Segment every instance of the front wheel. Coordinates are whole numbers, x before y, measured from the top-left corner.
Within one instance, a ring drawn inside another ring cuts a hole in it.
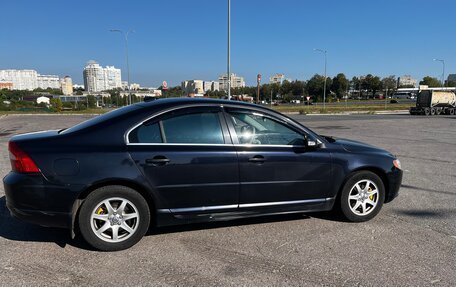
[[[376,174],[369,171],[361,171],[354,174],[348,179],[343,188],[340,198],[340,202],[339,202],[342,213],[347,220],[354,222],[361,222],[370,220],[378,214],[383,204],[385,197],[385,190],[383,182]]]
[[[106,186],[95,190],[87,196],[80,210],[78,220],[79,228],[84,239],[93,247],[99,250],[106,251],[113,251],[126,249],[139,242],[147,231],[150,223],[150,213],[147,202],[139,193],[132,189],[124,186]]]

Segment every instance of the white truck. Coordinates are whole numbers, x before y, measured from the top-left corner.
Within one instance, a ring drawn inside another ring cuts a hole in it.
[[[410,107],[410,114],[415,115],[438,115],[442,114],[453,115],[456,113],[456,95],[454,91],[436,90],[421,90],[418,94],[416,103],[416,107]]]

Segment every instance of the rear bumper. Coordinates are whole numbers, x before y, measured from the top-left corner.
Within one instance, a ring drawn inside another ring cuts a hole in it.
[[[11,205],[7,202],[7,206],[12,216],[25,222],[47,227],[70,228],[71,226],[71,214],[65,213],[47,212],[49,211],[33,210],[20,209]]]
[[[68,186],[51,184],[40,174],[23,174],[11,172],[3,179],[4,188],[6,197],[6,205],[12,216],[24,221],[43,226],[52,227],[71,228],[72,224],[72,206],[77,196],[77,192],[71,190]]]
[[[385,199],[385,203],[391,202],[392,200],[398,196],[400,187],[402,182],[403,172],[402,170],[394,168],[392,171],[387,174],[388,182],[388,191],[387,195]]]

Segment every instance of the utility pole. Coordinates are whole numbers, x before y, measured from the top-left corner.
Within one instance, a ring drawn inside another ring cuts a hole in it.
[[[272,109],[272,104],[273,92],[271,88],[270,99],[270,105]]]
[[[444,81],[445,73],[445,61],[442,59],[432,59],[435,61],[441,62],[442,64],[443,71],[442,72],[442,87],[446,86],[445,85],[445,79]]]
[[[230,54],[230,46],[231,26],[231,0],[228,0],[228,38],[227,45],[228,43],[227,52],[227,70],[228,86],[227,84],[228,90],[228,100],[231,100],[231,79]]]
[[[259,104],[260,102],[260,86],[261,78],[261,74],[258,74],[257,77],[257,96],[256,103]]]
[[[326,95],[326,91],[327,73],[327,52],[326,50],[318,49],[314,49],[314,51],[320,52],[324,54],[324,85],[323,102],[323,109],[325,109]]]
[[[128,45],[128,35],[135,32],[134,30],[130,30],[125,33],[124,31],[117,29],[111,29],[110,32],[116,32],[120,33],[124,36],[125,42],[126,63],[127,65],[127,78],[128,88],[127,86],[128,92],[128,100],[129,104],[132,104],[131,98],[130,83],[130,69],[129,64]]]

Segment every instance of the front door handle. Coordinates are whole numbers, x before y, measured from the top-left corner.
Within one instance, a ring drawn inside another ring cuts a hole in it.
[[[264,163],[265,161],[265,160],[264,156],[260,155],[256,155],[254,156],[250,158],[249,157],[249,162],[258,163]]]
[[[146,164],[151,164],[156,166],[160,166],[168,164],[170,161],[167,157],[163,156],[156,156],[151,159],[146,159]]]

